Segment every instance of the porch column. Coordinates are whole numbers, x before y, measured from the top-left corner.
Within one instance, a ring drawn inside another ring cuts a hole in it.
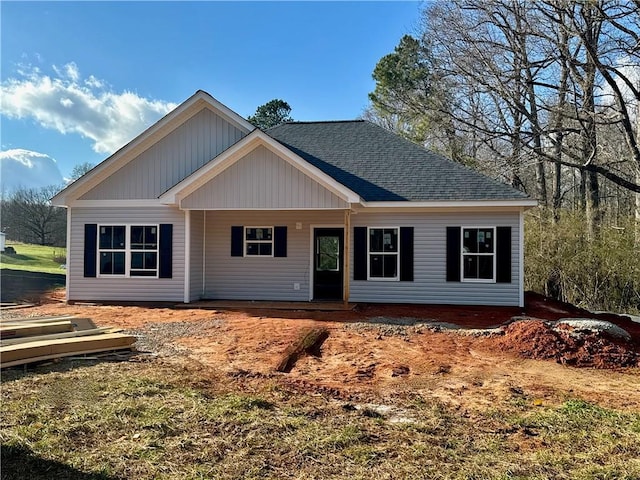
[[[344,260],[343,258],[344,265],[343,272],[344,270],[343,287],[343,301],[346,305],[349,301],[350,289],[350,227],[351,223],[350,219],[351,215],[351,210],[349,209],[344,211]]]
[[[191,246],[191,219],[190,210],[185,210],[185,222],[184,226],[185,230],[185,247],[184,258],[184,294],[183,303],[190,303],[190,268]]]

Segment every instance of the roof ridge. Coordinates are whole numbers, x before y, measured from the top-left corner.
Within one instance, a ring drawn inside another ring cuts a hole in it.
[[[362,119],[349,119],[347,120],[331,120],[309,121],[290,121],[284,122],[280,125],[285,124],[311,124],[334,123],[351,123],[366,122],[366,120]]]

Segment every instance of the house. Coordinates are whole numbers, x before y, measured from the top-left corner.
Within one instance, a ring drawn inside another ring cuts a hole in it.
[[[523,212],[536,204],[523,193],[411,143],[367,121],[291,122],[261,132],[204,91],[200,91],[53,198],[54,205],[67,207],[68,227],[67,297],[69,301],[173,301],[186,303],[204,299],[297,301],[330,300],[358,302],[523,305]]]

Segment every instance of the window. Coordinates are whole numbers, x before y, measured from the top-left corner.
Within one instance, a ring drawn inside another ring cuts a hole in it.
[[[470,228],[462,227],[462,277],[463,281],[482,281],[491,282],[495,281],[495,227],[476,227]]]
[[[316,270],[319,271],[340,271],[340,236],[323,236],[325,235],[317,237],[316,253],[317,251]]]
[[[125,226],[101,226],[99,230],[99,273],[102,275],[125,275],[126,241]]]
[[[391,228],[368,228],[368,279],[391,280],[399,280],[400,255],[399,242],[399,228],[395,227]]]
[[[245,227],[245,247],[244,251],[246,256],[273,256],[273,227]]]
[[[158,236],[159,230],[158,225],[135,225],[127,226],[123,225],[109,226],[99,226],[98,232],[99,258],[99,275],[135,276],[158,277]]]
[[[131,226],[130,230],[131,246],[130,259],[131,257],[130,276],[157,276],[158,256],[158,230],[157,226]]]

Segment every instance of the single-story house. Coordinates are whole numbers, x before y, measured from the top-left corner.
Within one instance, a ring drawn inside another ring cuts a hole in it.
[[[293,301],[331,300],[357,302],[523,305],[523,212],[537,203],[523,193],[403,139],[368,121],[290,122],[262,131],[203,91],[198,92],[52,199],[55,205],[67,207],[67,300],[72,301],[162,301],[190,302],[205,299]]]

